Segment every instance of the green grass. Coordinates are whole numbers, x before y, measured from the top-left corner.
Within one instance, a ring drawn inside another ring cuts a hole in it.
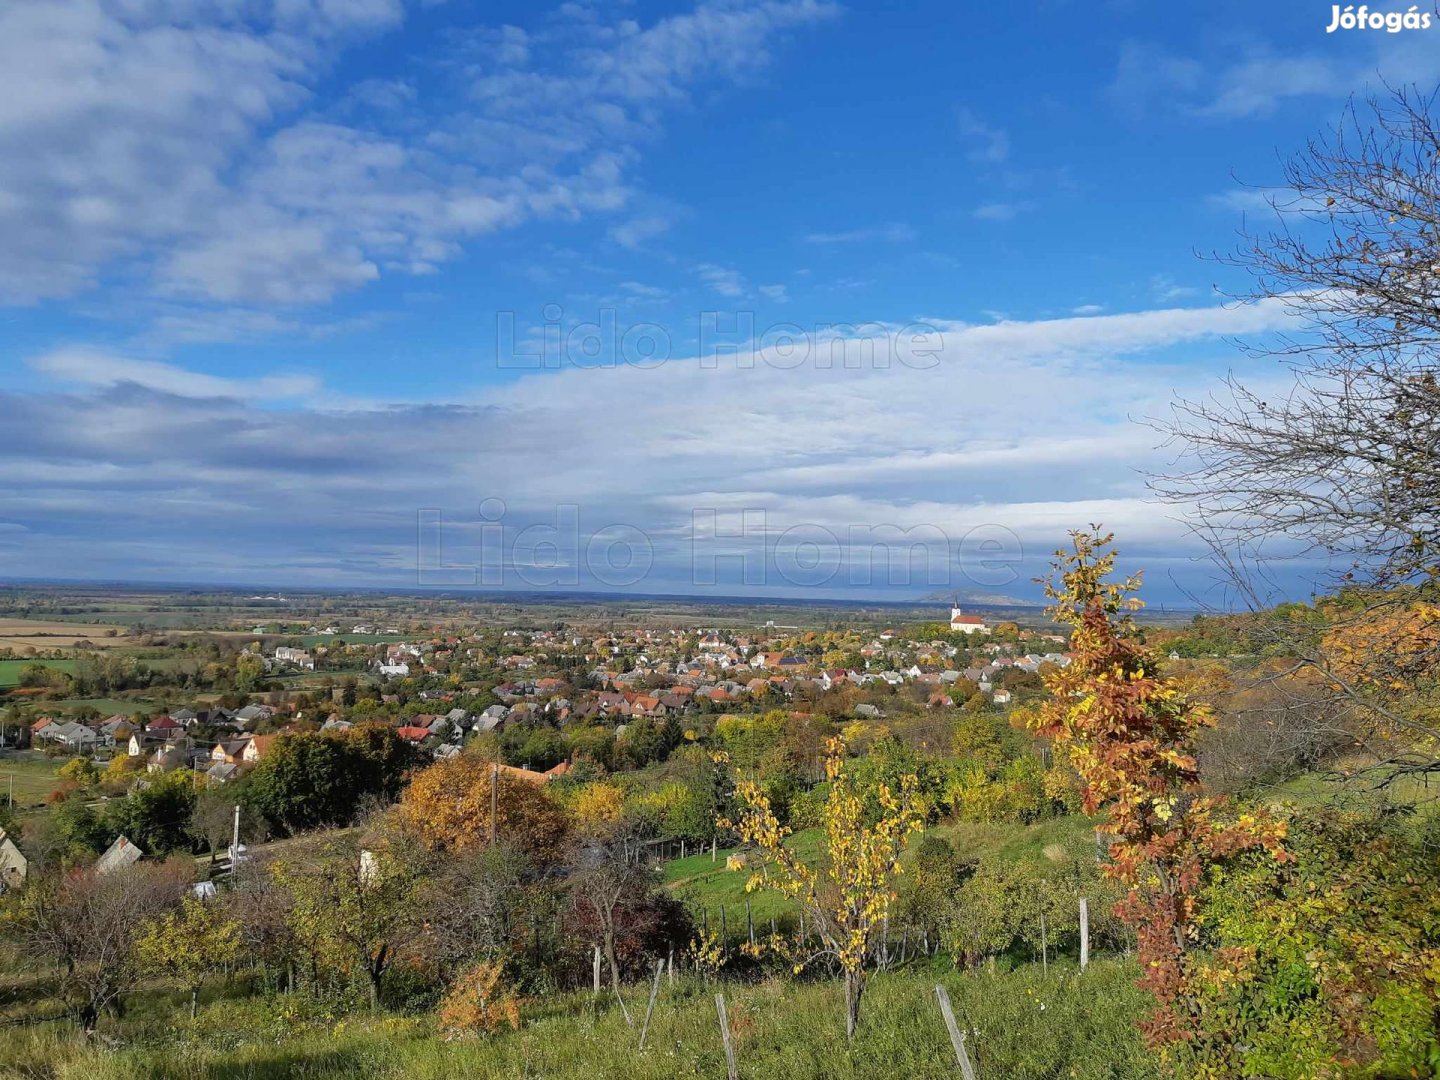
[[[22,672],[26,667],[37,664],[73,675],[76,670],[76,661],[72,659],[8,659],[0,661],[0,688],[19,686]]]
[[[243,1000],[210,1000],[192,1028],[178,992],[126,1006],[129,1030],[108,1019],[101,1030],[119,1042],[116,1050],[86,1045],[66,1024],[8,1029],[0,1040],[0,1077],[52,1077],[56,1080],[259,1080],[302,1076],[312,1080],[433,1080],[532,1077],[550,1080],[713,1080],[726,1074],[712,987],[686,978],[661,991],[644,1052],[612,1001],[594,1008],[587,993],[548,996],[525,1005],[521,1030],[448,1041],[438,1037],[428,1016],[327,1015],[298,996]],[[1083,976],[1055,965],[1047,976],[1033,967],[1012,974],[894,973],[872,979],[856,1041],[846,1044],[838,982],[775,980],[723,984],[741,1077],[771,1080],[878,1080],[952,1078],[959,1074],[933,991],[937,981],[946,985],[982,1077],[995,1080],[1152,1080],[1156,1074],[1133,1026],[1144,1005],[1131,964],[1109,960],[1096,962]],[[647,988],[632,984],[626,991],[632,1014],[643,1015]]]
[[[154,702],[109,698],[74,698],[45,703],[46,710],[77,710],[83,708],[93,708],[106,717],[117,714],[129,716],[155,707]]]
[[[343,678],[344,674],[361,674],[357,671],[342,672],[321,670],[321,671],[289,672],[269,677],[274,680],[283,683],[287,689],[294,691],[313,690],[323,688],[327,680],[336,681],[337,677]]]
[[[134,654],[138,663],[154,671],[165,672],[172,672],[178,669],[193,668],[197,669],[204,666],[204,662],[200,657],[191,655],[156,655],[153,650],[137,650]]]
[[[1343,782],[1326,776],[1310,773],[1292,779],[1269,790],[1266,794],[1267,801],[1292,804],[1304,807],[1330,806],[1359,811],[1372,811],[1389,807],[1416,807],[1426,812],[1437,812],[1440,808],[1440,783],[1430,776],[1413,774],[1400,775],[1382,786],[1383,775],[1377,772],[1367,776],[1355,777]]]
[[[721,849],[713,862],[709,853],[669,861],[664,867],[664,881],[674,894],[686,903],[698,924],[706,917],[711,930],[718,932],[721,926],[721,909],[724,908],[724,925],[732,940],[745,932],[747,897],[750,902],[757,935],[766,932],[771,918],[789,925],[795,917],[795,907],[790,901],[771,890],[761,890],[747,894],[745,887],[751,868],[732,870],[726,867],[726,858],[740,849]],[[820,830],[812,829],[796,833],[788,842],[807,863],[818,861],[823,838]]]
[[[24,809],[43,804],[45,798],[56,785],[56,774],[67,758],[48,759],[27,754],[23,756],[0,754],[0,799],[7,799],[13,787],[16,808]]]
[[[740,849],[722,849],[712,862],[709,852],[667,862],[663,868],[665,884],[690,907],[697,921],[707,912],[711,930],[719,929],[720,909],[725,910],[725,925],[732,940],[745,932],[745,903],[748,895],[757,934],[767,931],[770,918],[787,924],[796,918],[796,909],[790,901],[765,888],[747,895],[745,886],[750,870],[727,870],[726,858]],[[959,823],[935,826],[924,833],[946,839],[961,857],[1016,861],[1041,859],[1046,848],[1058,844],[1071,851],[1087,850],[1094,842],[1094,824],[1082,816],[1069,816],[1028,825],[1004,823]],[[798,831],[789,842],[808,864],[819,860],[823,838],[820,829]],[[913,853],[922,837],[913,837],[907,849]]]
[[[1057,844],[1071,851],[1093,850],[1095,822],[1078,814],[1041,821],[1030,825],[1011,823],[977,823],[963,822],[936,826],[925,833],[945,839],[962,858],[997,859],[1007,861],[1041,860],[1046,849]],[[912,849],[918,841],[912,841]]]

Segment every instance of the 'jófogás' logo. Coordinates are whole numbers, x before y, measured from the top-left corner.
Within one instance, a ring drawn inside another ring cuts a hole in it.
[[[1412,6],[1405,12],[1393,11],[1387,12],[1373,11],[1366,5],[1347,5],[1343,8],[1338,4],[1331,7],[1331,21],[1325,32],[1360,30],[1383,31],[1397,34],[1403,30],[1416,30],[1429,29],[1432,22],[1432,13],[1420,11],[1418,6]]]

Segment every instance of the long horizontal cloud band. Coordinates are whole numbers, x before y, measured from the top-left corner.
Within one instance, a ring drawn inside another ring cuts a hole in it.
[[[639,530],[654,547],[647,581],[683,586],[691,574],[696,511],[734,522],[746,511],[763,511],[765,528],[744,543],[835,536],[837,566],[865,561],[847,545],[855,529],[894,528],[896,560],[915,530],[932,529],[958,549],[983,526],[1016,538],[1018,591],[1068,528],[1099,520],[1123,533],[1133,548],[1184,563],[1196,552],[1174,510],[1147,502],[1137,467],[1158,462],[1155,434],[1135,419],[1162,413],[1176,392],[1202,393],[1237,356],[1222,337],[1283,329],[1282,305],[1151,310],[1123,315],[975,326],[937,320],[937,363],[926,368],[769,365],[714,365],[683,359],[652,368],[561,369],[457,393],[455,402],[331,403],[327,388],[309,375],[278,371],[231,379],[108,354],[55,351],[30,362],[55,388],[0,399],[0,460],[14,481],[0,497],[0,567],[33,576],[72,573],[82,549],[88,575],[411,585],[425,560],[416,528],[423,511],[440,511],[451,564],[477,564],[483,500],[505,507],[498,523],[510,537],[569,511],[586,538],[614,525]],[[1212,349],[1211,364],[1164,362],[1175,347]],[[728,583],[745,584],[740,560]]]

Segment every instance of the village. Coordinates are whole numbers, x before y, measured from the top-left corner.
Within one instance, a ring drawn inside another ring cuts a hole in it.
[[[701,628],[659,630],[640,628],[591,639],[567,630],[505,630],[498,636],[504,655],[455,635],[389,644],[242,648],[237,661],[259,660],[266,673],[351,671],[362,662],[372,700],[388,708],[400,736],[441,756],[458,753],[468,735],[497,732],[513,724],[605,724],[620,738],[632,718],[681,717],[797,700],[812,702],[832,689],[907,688],[908,697],[930,708],[960,705],[977,694],[995,708],[1010,705],[1017,676],[1067,664],[1063,635],[1022,630],[1014,624],[993,624],[955,608],[947,626],[957,640],[919,640],[887,629],[867,639],[798,640],[763,631],[741,634]],[[128,714],[83,720],[44,712],[11,738],[13,747],[139,758],[148,773],[204,768],[208,779],[224,783],[243,766],[260,760],[275,735],[288,729],[344,730],[352,724],[345,698],[355,698],[360,679],[348,674],[349,688],[332,688],[327,702],[311,694],[266,690],[252,702],[232,709],[196,702],[140,719]],[[456,689],[452,672],[458,665],[480,668],[498,675]],[[478,693],[498,699],[478,712],[459,705]],[[879,706],[858,700],[856,715],[878,716]],[[362,624],[354,634],[374,632]]]

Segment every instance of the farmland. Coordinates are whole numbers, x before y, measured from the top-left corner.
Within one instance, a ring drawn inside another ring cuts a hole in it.
[[[124,639],[124,629],[113,624],[76,623],[12,618],[0,618],[0,649],[12,649],[18,652],[74,648],[82,644],[102,649],[114,648],[133,643]]]

